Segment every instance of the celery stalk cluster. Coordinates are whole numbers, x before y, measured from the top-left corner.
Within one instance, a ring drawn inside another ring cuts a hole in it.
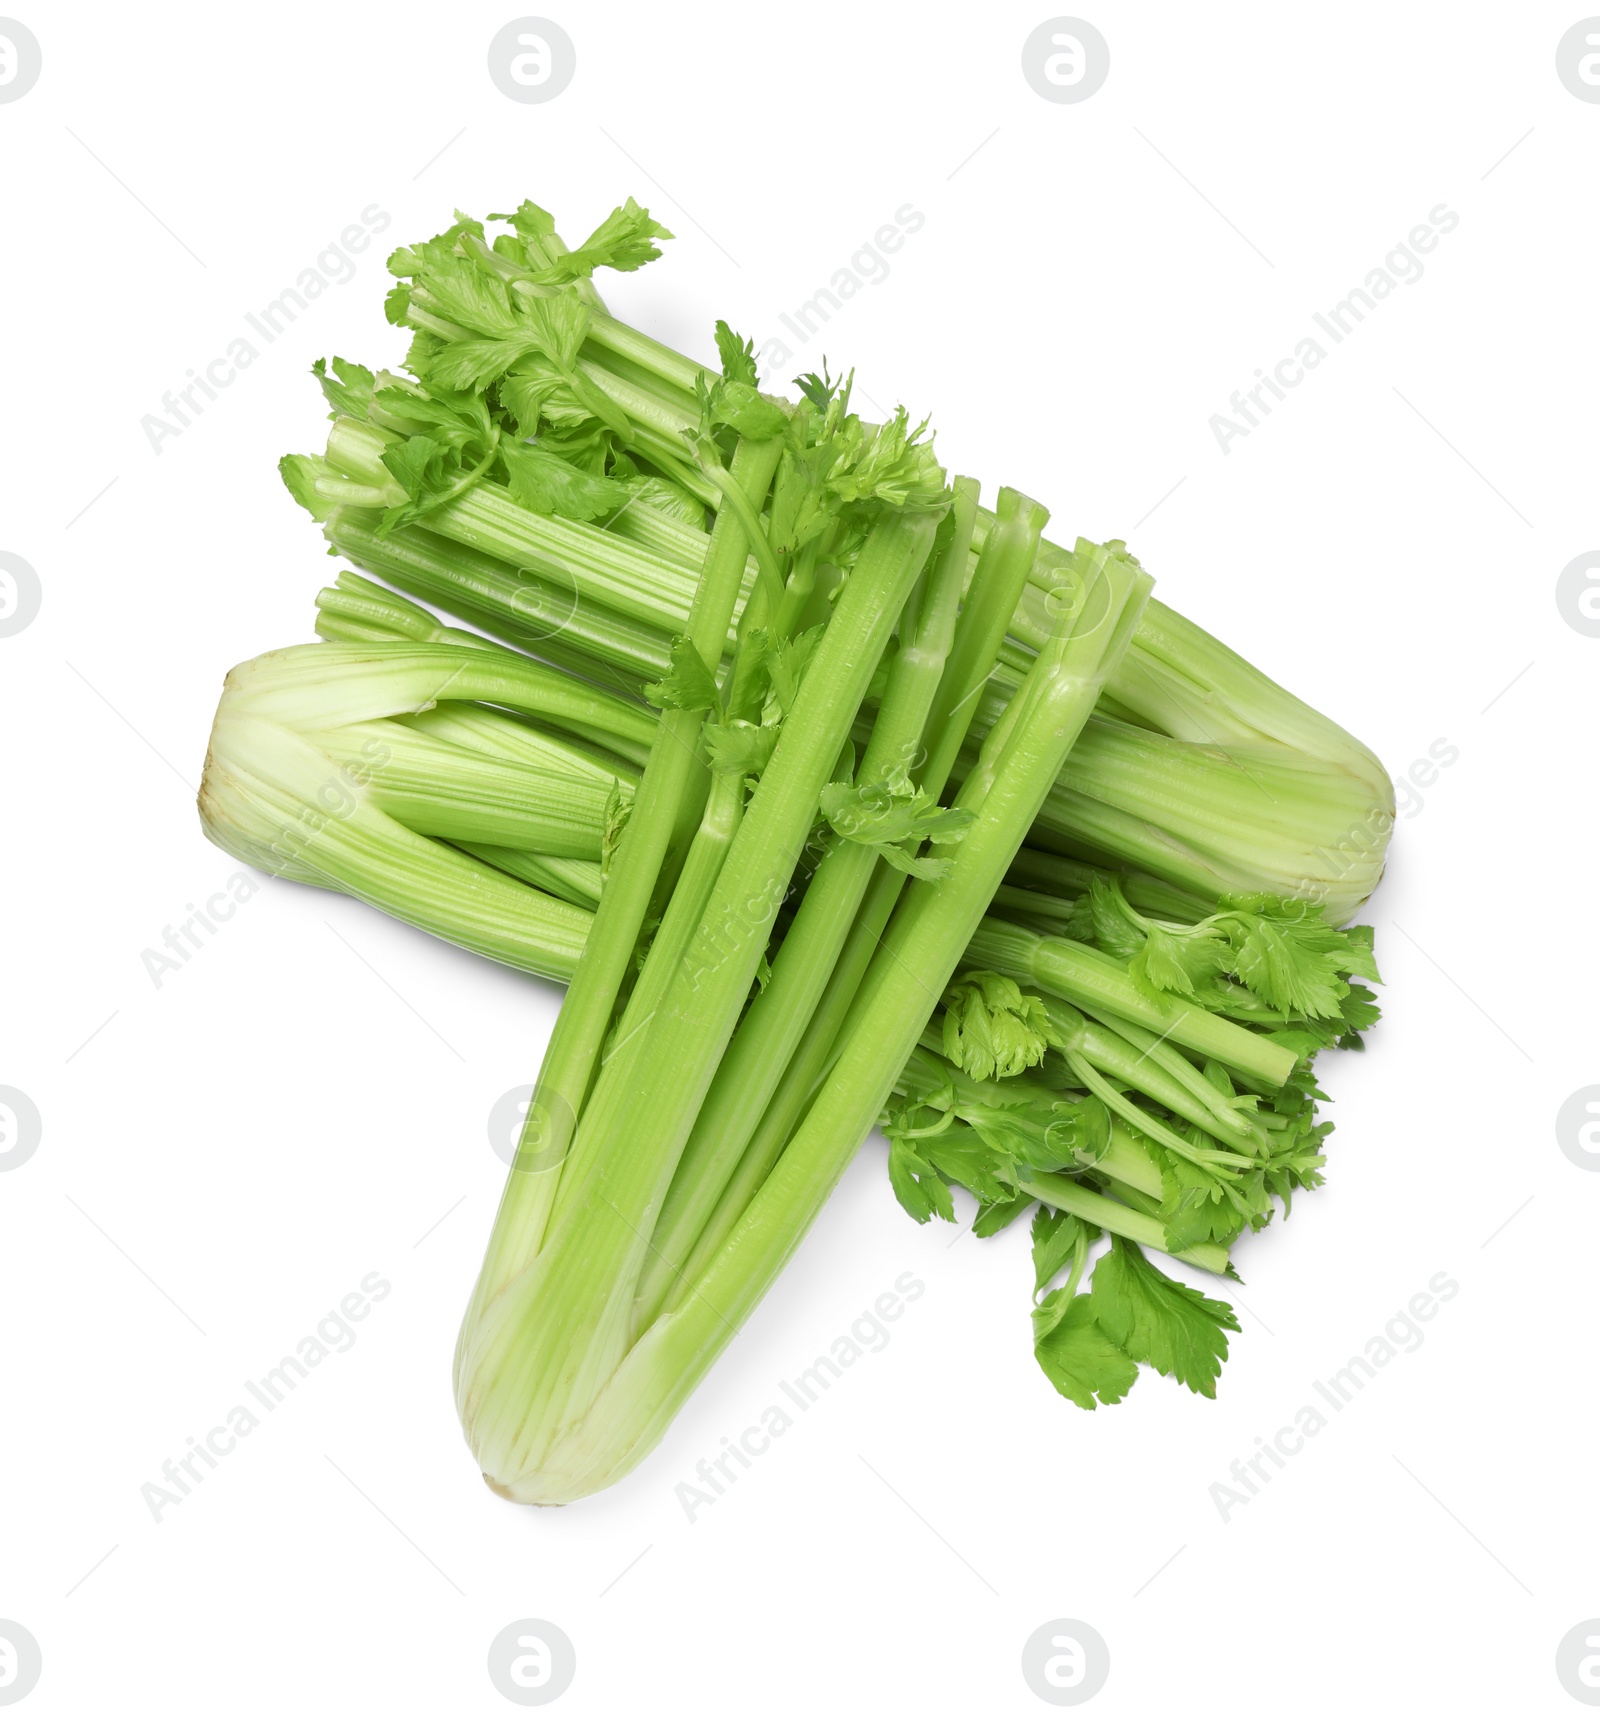
[[[1044,507],[1003,487],[985,510],[976,480],[948,477],[903,410],[875,425],[852,411],[850,377],[805,376],[794,398],[762,391],[750,345],[717,325],[718,367],[699,366],[606,314],[593,269],[638,269],[669,235],[630,199],[573,251],[529,203],[495,236],[470,218],[392,257],[388,319],[411,333],[403,371],[318,364],[332,425],[322,454],[285,457],[282,477],[349,569],[318,595],[317,644],[268,653],[229,674],[199,798],[206,832],[231,853],[283,877],[344,891],[461,946],[568,984],[456,1350],[456,1406],[486,1481],[518,1502],[565,1503],[611,1484],[639,1462],[780,1272],[874,1124],[886,1131],[894,1195],[915,1220],[955,1219],[954,1187],[972,1194],[980,1236],[1032,1214],[1034,1356],[1056,1390],[1086,1408],[1121,1399],[1144,1364],[1210,1395],[1235,1321],[1229,1308],[1157,1270],[1147,1251],[1225,1273],[1234,1243],[1320,1181],[1326,1131],[1311,1063],[1325,1047],[1356,1045],[1375,1017],[1370,930],[1339,928],[1378,880],[1394,803],[1386,774],[1364,747],[1163,604],[1122,542],[1050,544]]]

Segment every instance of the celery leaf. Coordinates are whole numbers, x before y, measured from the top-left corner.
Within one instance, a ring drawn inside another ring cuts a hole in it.
[[[500,449],[508,474],[509,488],[517,503],[535,513],[582,521],[614,516],[632,501],[633,493],[627,485],[586,472],[556,454],[535,445],[507,443]]]
[[[923,879],[938,878],[948,871],[949,859],[916,856],[916,849],[923,841],[954,842],[964,835],[973,818],[967,810],[939,808],[932,796],[915,789],[903,771],[864,786],[832,783],[821,792],[821,811],[826,822],[844,840],[868,846],[901,872]]]
[[[1054,1212],[1042,1204],[1034,1217],[1031,1234],[1031,1246],[1035,1277],[1035,1296],[1040,1295],[1075,1254],[1085,1251],[1098,1235],[1098,1229],[1063,1210]]]
[[[946,1058],[977,1080],[1014,1076],[1042,1061],[1046,1051],[1048,1023],[1041,999],[1024,993],[1014,980],[989,970],[967,973],[944,994],[943,1047]]]
[[[952,1198],[948,1186],[931,1164],[907,1140],[891,1137],[888,1162],[891,1185],[900,1204],[920,1225],[936,1214],[944,1220],[953,1222],[955,1218]]]
[[[627,481],[636,502],[686,526],[705,531],[706,508],[699,498],[670,481],[654,475],[644,475]]]
[[[681,635],[673,638],[670,649],[669,669],[660,681],[646,686],[644,693],[647,700],[660,709],[700,712],[719,708],[719,697],[714,677],[689,638]]]
[[[715,328],[715,339],[718,350],[723,378],[730,383],[736,382],[745,384],[754,389],[758,381],[752,341],[738,336],[725,321],[718,319]]]
[[[1035,1201],[1030,1194],[1020,1193],[980,1204],[972,1226],[973,1235],[978,1238],[989,1238],[1006,1228],[1034,1205]]]
[[[788,424],[789,416],[785,408],[762,394],[751,383],[720,381],[710,389],[707,405],[709,424],[729,426],[743,437],[754,440],[766,440],[780,435]]]
[[[767,767],[779,735],[779,727],[767,725],[757,726],[741,719],[722,724],[709,723],[704,727],[703,735],[713,769],[717,774],[756,777]]]
[[[1085,1410],[1120,1402],[1138,1377],[1138,1365],[1097,1325],[1090,1295],[1072,1295],[1063,1287],[1034,1308],[1035,1357],[1056,1390]]]
[[[328,376],[328,362],[320,359],[314,362],[312,369],[332,410],[330,417],[348,417],[363,420],[367,418],[373,394],[374,375],[365,368],[336,356],[331,362],[333,376]]]
[[[537,280],[553,282],[569,281],[577,277],[591,275],[596,268],[605,267],[621,272],[632,272],[662,256],[656,240],[676,237],[667,228],[658,222],[630,196],[624,204],[614,209],[577,249],[557,260],[547,271],[538,273]]]
[[[525,242],[541,242],[553,234],[555,225],[553,215],[530,201],[525,199],[517,210],[509,213],[491,212],[488,220],[509,222],[520,239]]]
[[[324,465],[320,457],[290,454],[280,458],[279,472],[284,484],[296,502],[310,513],[313,519],[318,521],[325,520],[334,505],[318,494],[315,482]]]
[[[1229,1354],[1225,1331],[1240,1327],[1230,1307],[1170,1278],[1150,1264],[1139,1248],[1119,1236],[1095,1267],[1090,1298],[1094,1322],[1133,1360],[1146,1362],[1205,1397],[1214,1397],[1217,1373]]]

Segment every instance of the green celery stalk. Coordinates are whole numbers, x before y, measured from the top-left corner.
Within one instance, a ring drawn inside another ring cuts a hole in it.
[[[1148,589],[1148,578],[1125,564],[1101,558],[1095,576],[1096,605],[1046,650],[1020,696],[1022,716],[974,775],[982,792],[970,831],[950,852],[951,869],[941,880],[915,881],[904,895],[857,999],[851,1030],[814,1104],[740,1221],[695,1288],[620,1356],[582,1417],[564,1426],[534,1472],[511,1482],[511,1494],[533,1501],[564,1502],[600,1489],[625,1473],[656,1443],[671,1418],[780,1272],[875,1121],[924,1026],[1098,695],[1105,668],[1123,651]]]
[[[574,859],[545,856],[512,848],[457,841],[457,848],[503,872],[590,913],[598,907],[604,876],[599,865]]]
[[[244,861],[281,877],[340,890],[430,932],[520,968],[564,982],[574,974],[592,920],[585,912],[519,881],[403,824],[380,806],[370,784],[379,757],[335,759],[295,728],[294,671],[318,725],[327,725],[341,703],[333,683],[348,678],[361,684],[354,708],[361,715],[418,702],[418,666],[413,658],[392,682],[385,702],[370,660],[351,661],[347,649],[314,646],[266,656],[231,672],[213,727],[198,803],[202,827],[215,844]],[[493,692],[510,699],[516,679],[501,678]],[[436,665],[427,668],[422,690],[440,681]]]
[[[1366,815],[1393,813],[1393,792],[1386,773],[1373,754],[1342,728],[1287,691],[1238,654],[1159,600],[1150,600],[1129,650],[1108,681],[1106,694],[1124,710],[1171,737],[1210,746],[1272,742],[1332,766],[1353,780]],[[606,364],[625,357],[637,378],[654,377],[665,409],[654,420],[662,430],[693,423],[696,386],[715,380],[717,373],[610,317],[591,318],[586,346]],[[1073,553],[1044,540],[1012,626],[1016,639],[1036,650],[1051,633],[1050,598],[1056,571],[1070,565]],[[975,524],[974,547],[980,549],[996,517],[981,510]]]
[[[1095,871],[1089,866],[1067,858],[1024,847],[1006,876],[1009,884],[1060,900],[1075,900],[1089,890]],[[1215,910],[1215,900],[1178,888],[1160,878],[1135,871],[1124,871],[1120,877],[1126,894],[1137,909],[1174,920],[1192,923]],[[1046,914],[1064,914],[1065,906]]]
[[[1182,820],[1171,833],[1158,814],[1145,830],[1118,808],[1074,799],[1053,803],[1044,829],[1066,842],[1099,847],[1207,892],[1264,890],[1319,899],[1334,922],[1344,922],[1376,885],[1394,815],[1393,788],[1380,762],[1363,744],[1179,613],[1153,599],[1128,652],[1107,686],[1106,704],[1175,740],[1222,752],[1231,763],[1223,809],[1269,778],[1273,762],[1296,758],[1321,770],[1296,831],[1301,841],[1289,856],[1257,868],[1253,845],[1271,837],[1272,824],[1220,830],[1215,844],[1195,846]],[[693,422],[695,389],[718,374],[611,318],[597,318],[589,326],[586,348],[607,364],[624,357],[638,379],[653,376],[663,401],[654,421],[663,429]],[[1011,626],[1018,641],[1035,650],[1050,631],[1050,593],[1057,569],[1069,565],[1073,554],[1045,540]],[[1173,755],[1167,783],[1179,788],[1195,757]],[[980,548],[994,517],[980,511],[973,542]]]
[[[682,1266],[670,1304],[697,1280],[767,1176],[825,1074],[832,1051],[903,888],[904,877],[882,861],[874,870],[859,912],[817,1003],[807,1016],[794,1051],[754,1131],[742,1135],[748,1139]],[[1018,492],[1004,494],[1000,529],[991,536],[967,590],[952,649],[946,657],[924,731],[924,760],[917,776],[920,788],[934,798],[941,797],[972,715],[972,692],[983,685],[1049,513]],[[678,1273],[682,1241],[676,1238],[659,1248],[671,1269]]]
[[[621,615],[671,633],[680,632],[697,590],[694,569],[592,524],[539,515],[518,505],[505,487],[485,480],[427,516],[429,529],[486,554],[505,558],[517,567],[554,580],[570,590],[592,593]],[[329,434],[326,459],[329,467],[371,488],[370,508],[405,502],[404,496],[381,463],[382,452],[394,438],[369,424],[345,418],[336,420]],[[740,569],[741,597],[747,593],[756,571]],[[315,483],[320,494],[333,480],[322,476]],[[730,615],[727,644],[731,646],[733,621]]]
[[[1090,1012],[1107,1010],[1146,1030],[1153,1031],[1224,1065],[1262,1088],[1276,1090],[1289,1078],[1296,1056],[1268,1038],[1200,1007],[1154,999],[1136,986],[1123,963],[1071,939],[1041,935],[989,917],[977,929],[966,957],[977,968],[997,970]]]
[[[1091,857],[1132,862],[1206,894],[1258,890],[1316,899],[1336,922],[1346,918],[1375,885],[1393,818],[1392,789],[1371,752],[1185,619],[1163,608],[1137,639],[1126,664],[1143,668],[1107,692],[1108,712],[1090,727],[1042,814],[1037,843]],[[599,527],[531,516],[501,486],[484,482],[429,513],[429,530],[555,583],[582,601],[572,640],[555,643],[549,653],[593,675],[592,656],[606,654],[605,614],[666,633],[687,610],[698,530],[633,507],[624,514],[649,527],[655,549]],[[309,486],[300,478],[291,487],[317,512],[316,494],[375,505],[401,496],[379,458],[395,433],[345,417],[332,427],[327,464],[289,457],[285,474],[319,473]],[[1081,553],[1042,543],[1010,617],[1005,656],[1023,666],[1049,625],[1052,585]],[[1016,671],[1002,668],[978,703],[985,725]],[[676,432],[694,418],[681,391],[674,406],[657,417]],[[436,586],[407,588],[478,621]],[[334,510],[324,529],[338,541],[344,510]],[[973,540],[981,545],[989,529],[981,515]]]
[[[415,832],[431,837],[527,849],[551,856],[600,861],[602,832],[613,781],[599,782],[593,777],[535,768],[485,755],[471,776],[460,773],[460,748],[391,720],[376,720],[301,734],[331,761],[362,769],[372,802]]]
[[[590,1176],[563,1193],[547,1246],[525,1274],[501,1293],[497,1310],[470,1314],[462,1349],[458,1396],[465,1428],[485,1474],[514,1497],[542,1492],[543,1454],[582,1413],[627,1350],[632,1299],[653,1220],[698,1110],[738,1019],[790,876],[800,858],[820,796],[895,620],[926,558],[938,520],[933,515],[890,515],[875,525],[834,608],[677,975],[665,992],[655,1023],[629,1051],[625,1101],[602,1121],[607,1153],[585,1152],[586,1121],[579,1120],[574,1164]]]
[[[575,777],[608,792],[615,781],[631,789],[636,786],[640,775],[631,751],[626,759],[620,751],[600,748],[490,708],[447,700],[423,712],[398,716],[397,722],[417,732],[493,760],[510,762],[563,779]]]
[[[749,1006],[712,1081],[662,1207],[636,1293],[634,1326],[643,1329],[657,1312],[704,1227],[812,1017],[870,883],[877,857],[864,845],[836,844],[818,866],[775,958],[768,983]],[[886,689],[857,778],[867,785],[912,766],[954,636],[978,487],[974,480],[954,481],[954,529],[949,548],[925,578],[902,620],[900,648],[892,658]]]
[[[424,602],[435,605],[577,675],[631,694],[667,670],[670,638],[664,631],[625,618],[554,580],[520,569],[413,524],[380,537],[374,510],[339,507],[326,516],[322,528],[330,548],[360,568]],[[336,594],[357,578],[342,573],[335,588],[319,593],[318,633],[329,639],[351,638],[353,628],[378,629],[380,639],[408,632],[377,608],[364,605],[358,613]]]
[[[1082,1087],[1108,1101],[1114,1114],[1122,1110],[1109,1102],[1107,1094],[1081,1076],[1086,1066],[1123,1086],[1136,1087],[1169,1112],[1196,1125],[1231,1148],[1233,1155],[1180,1148],[1179,1153],[1196,1160],[1213,1160],[1224,1166],[1242,1167],[1259,1159],[1264,1148],[1263,1136],[1236,1113],[1230,1118],[1224,1102],[1195,1074],[1195,1084],[1181,1079],[1142,1053],[1140,1049],[1065,1003],[1048,1000],[1045,1013],[1050,1023],[1052,1047],[1060,1050]],[[1174,1149],[1184,1142],[1173,1132],[1156,1140]],[[1152,1136],[1142,1119],[1125,1113],[1127,1122]]]
[[[652,744],[656,734],[655,718],[644,708],[506,650],[411,642],[392,645],[328,644],[287,648],[263,655],[228,673],[234,707],[262,720],[286,722],[308,732],[426,709],[442,700],[487,702],[535,714],[601,746]]]
[[[1159,1251],[1169,1251],[1164,1228],[1159,1219],[1060,1175],[1038,1173],[1018,1182],[1020,1189],[1055,1209],[1068,1212],[1093,1225]],[[1215,1274],[1223,1274],[1229,1265],[1227,1248],[1205,1242],[1171,1254],[1182,1261]]]
[[[458,1399],[466,1392],[465,1355],[485,1309],[538,1255],[577,1122],[592,1081],[596,1061],[692,785],[704,775],[697,750],[702,716],[674,709],[659,716],[643,777],[575,977],[548,1044],[518,1150],[458,1343],[455,1373]],[[731,624],[748,555],[744,529],[731,509],[719,512],[708,546],[704,574],[689,612],[687,638],[702,658],[716,661]],[[779,439],[761,443],[742,441],[733,458],[732,480],[750,495],[765,497],[780,455]]]

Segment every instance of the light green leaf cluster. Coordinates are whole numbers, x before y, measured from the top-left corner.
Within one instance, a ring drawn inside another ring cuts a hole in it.
[[[960,809],[941,809],[932,795],[917,789],[903,769],[868,784],[829,783],[819,799],[823,820],[840,839],[867,847],[900,872],[922,879],[938,879],[948,872],[952,861],[948,856],[918,856],[918,848],[925,842],[948,845],[959,842],[971,824],[972,814]]]
[[[1041,999],[1024,993],[1013,978],[991,971],[974,970],[966,973],[944,994],[943,1049],[945,1057],[975,1079],[1013,1077],[1042,1061],[1050,1040],[1050,1023]]]
[[[1076,1278],[1043,1298],[1034,1311],[1035,1356],[1057,1390],[1085,1409],[1120,1401],[1132,1386],[1140,1364],[1147,1364],[1203,1396],[1214,1398],[1217,1373],[1229,1354],[1226,1333],[1240,1328],[1230,1307],[1170,1278],[1147,1261],[1140,1247],[1119,1236],[1095,1265],[1090,1293],[1075,1293]],[[1087,1240],[1085,1226],[1068,1218],[1072,1250]],[[1054,1233],[1045,1232],[1047,1257],[1059,1250]],[[1040,1230],[1035,1230],[1035,1257],[1040,1259]]]

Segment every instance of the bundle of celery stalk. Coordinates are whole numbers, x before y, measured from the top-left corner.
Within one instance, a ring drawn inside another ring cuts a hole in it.
[[[595,268],[638,269],[669,235],[630,199],[574,252],[530,203],[494,238],[471,219],[392,257],[388,318],[412,332],[403,372],[318,366],[333,423],[323,455],[285,457],[282,475],[350,570],[318,596],[317,644],[268,653],[228,676],[199,799],[205,830],[234,856],[285,877],[335,888],[497,961],[569,983],[456,1352],[457,1407],[487,1481],[520,1502],[563,1503],[607,1486],[639,1462],[777,1276],[875,1123],[887,1132],[892,1189],[915,1219],[955,1219],[952,1185],[972,1194],[980,1236],[1033,1212],[1034,1354],[1055,1387],[1085,1408],[1121,1399],[1144,1362],[1209,1396],[1235,1322],[1228,1306],[1164,1274],[1146,1251],[1227,1273],[1231,1243],[1322,1178],[1314,1055],[1352,1044],[1375,1018],[1370,930],[1338,928],[1376,883],[1394,810],[1388,776],[1363,746],[1150,595],[1150,579],[1120,542],[1052,546],[1041,506],[1005,488],[984,511],[976,480],[947,477],[903,410],[876,426],[851,410],[849,378],[807,375],[793,398],[761,390],[750,346],[718,324],[719,369],[699,365],[608,316],[590,279]]]

